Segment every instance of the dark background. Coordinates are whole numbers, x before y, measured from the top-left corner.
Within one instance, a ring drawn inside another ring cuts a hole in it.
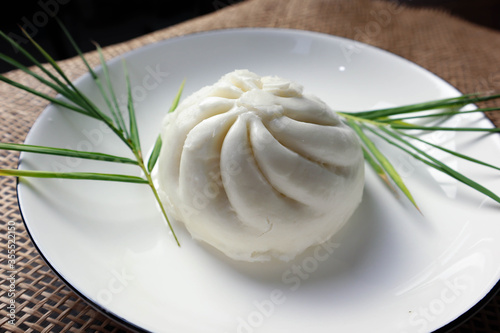
[[[57,16],[64,23],[83,52],[96,49],[91,40],[104,46],[124,41],[161,29],[242,1],[240,0],[114,0],[10,0],[9,9],[0,11],[0,30],[18,42],[33,54],[38,53],[27,41],[20,28],[24,28],[54,59],[59,60],[76,55],[72,47],[67,41],[53,17]],[[5,40],[0,40],[0,52],[24,63],[24,57],[17,52]],[[8,71],[13,67],[0,61],[0,72]]]
[[[113,44],[155,31],[236,3],[243,0],[104,0],[10,0],[9,9],[0,11],[0,30],[18,41],[32,53],[37,54],[23,36],[19,28],[22,27],[57,60],[63,59],[76,55],[65,39],[57,25],[52,18],[56,15],[61,19],[84,52],[95,48],[91,41],[96,41],[102,46]],[[416,7],[429,7],[442,9],[473,22],[491,28],[500,30],[500,0],[388,0]],[[24,63],[23,57],[4,41],[0,41],[0,51]],[[0,72],[5,72],[12,69],[10,65],[0,62]]]

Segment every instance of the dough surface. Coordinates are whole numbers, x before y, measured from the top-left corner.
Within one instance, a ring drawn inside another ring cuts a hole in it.
[[[289,261],[309,247],[326,241],[344,225],[360,203],[364,184],[364,161],[359,141],[354,131],[342,122],[339,116],[317,97],[304,94],[301,85],[282,78],[267,76],[262,77],[246,70],[238,70],[225,75],[217,82],[194,93],[181,102],[176,110],[166,116],[162,125],[163,146],[159,157],[157,174],[160,193],[170,216],[184,223],[193,238],[206,242],[235,260],[263,261],[275,258]]]

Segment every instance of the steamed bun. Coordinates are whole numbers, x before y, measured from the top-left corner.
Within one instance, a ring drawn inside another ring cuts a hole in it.
[[[162,127],[163,146],[159,157],[157,173],[160,194],[170,216],[183,223],[194,238],[209,244],[233,259],[248,261],[264,261],[274,257],[283,260],[290,260],[309,247],[326,241],[344,225],[361,201],[364,182],[364,159],[359,141],[353,130],[342,122],[339,116],[323,102],[314,96],[303,94],[303,88],[298,84],[282,78],[269,76],[262,77],[246,70],[237,70],[223,76],[219,81],[194,93],[181,102],[176,110],[165,117]]]

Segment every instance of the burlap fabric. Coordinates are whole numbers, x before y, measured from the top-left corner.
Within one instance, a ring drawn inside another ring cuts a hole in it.
[[[390,51],[412,61],[437,74],[463,92],[500,90],[500,33],[465,21],[440,11],[399,7],[390,2],[361,0],[249,0],[237,5],[229,6],[215,13],[146,35],[133,40],[106,48],[104,52],[108,59],[133,49],[168,38],[200,31],[239,27],[271,27],[290,28],[317,31],[359,40]],[[123,327],[94,310],[62,283],[43,261],[32,244],[22,224],[16,200],[15,179],[0,176],[0,235],[1,239],[0,268],[0,331],[21,332],[109,332],[127,331]],[[22,142],[34,121],[48,103],[4,84],[0,84],[0,141],[5,142]],[[500,297],[495,297],[471,318],[452,330],[455,332],[500,332]],[[8,324],[9,288],[7,258],[8,228],[9,221],[14,222],[16,227],[17,264],[18,278],[16,282],[16,326]],[[78,59],[60,61],[60,66],[73,80],[87,71]],[[0,168],[16,168],[18,154],[10,152],[0,151]],[[19,70],[6,74],[10,78],[35,87],[40,85]],[[98,61],[96,53],[88,53],[91,64],[96,65]],[[231,1],[220,0],[213,5],[229,5]],[[500,117],[489,116],[500,127]]]

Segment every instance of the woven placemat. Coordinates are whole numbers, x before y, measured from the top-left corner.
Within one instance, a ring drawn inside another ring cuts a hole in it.
[[[104,53],[108,59],[133,49],[168,38],[200,31],[239,27],[281,27],[317,31],[345,37],[368,43],[400,55],[430,70],[449,82],[463,92],[500,90],[500,33],[469,23],[440,11],[399,7],[390,2],[377,1],[313,0],[250,0],[236,5],[227,7],[215,13],[123,43],[105,48]],[[119,332],[127,330],[89,306],[59,280],[43,261],[32,244],[21,221],[16,199],[16,181],[12,178],[0,177],[0,323],[1,331],[16,332]],[[31,126],[47,103],[0,83],[0,141],[5,142],[22,142]],[[457,332],[500,332],[500,297],[495,297],[474,316],[452,331]],[[16,248],[15,310],[16,314],[15,325],[9,324],[10,287],[7,247],[9,237],[8,226],[15,226]],[[60,61],[60,66],[73,80],[87,71],[78,59]],[[17,166],[18,153],[0,151],[0,168],[13,168]],[[42,89],[36,81],[19,71],[7,73],[8,78]],[[98,65],[96,53],[88,53],[91,65]],[[500,127],[500,118],[489,115],[496,125]],[[218,7],[232,2],[219,0]]]

